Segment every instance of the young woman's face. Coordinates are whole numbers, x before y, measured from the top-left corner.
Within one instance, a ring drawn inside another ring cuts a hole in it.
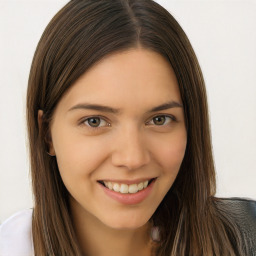
[[[89,217],[112,228],[139,228],[149,220],[172,185],[178,173],[185,152],[187,140],[183,109],[176,77],[169,63],[160,55],[152,51],[141,49],[133,49],[120,53],[112,54],[95,65],[81,77],[75,83],[60,101],[55,111],[51,125],[52,146],[50,152],[56,155],[59,170],[64,183],[70,194],[71,211]]]

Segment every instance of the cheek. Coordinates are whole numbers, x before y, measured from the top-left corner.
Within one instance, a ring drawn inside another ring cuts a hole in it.
[[[168,173],[175,175],[178,173],[179,169],[185,154],[187,138],[186,140],[186,134],[185,132],[181,132],[175,136],[171,136],[164,141],[161,146],[158,147],[156,152],[159,164],[160,164],[165,172]]]
[[[53,137],[53,144],[55,151],[58,164],[59,170],[62,176],[70,175],[73,178],[89,175],[105,160],[107,156],[106,147],[104,147],[104,141],[93,138],[89,138],[85,136],[78,135],[75,133],[65,131],[59,132]]]

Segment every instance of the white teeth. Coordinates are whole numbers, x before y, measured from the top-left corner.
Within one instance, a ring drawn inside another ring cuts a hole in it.
[[[145,189],[148,185],[149,181],[147,180],[148,181],[141,182],[137,184],[130,184],[132,185],[125,184],[113,183],[109,181],[103,181],[104,185],[111,190],[115,190],[113,191],[118,192],[125,194],[130,193],[136,193],[141,190]]]
[[[145,189],[148,185],[148,181],[144,181],[143,184],[143,186]]]
[[[113,185],[112,182],[107,182],[107,185],[106,186],[110,189],[112,190],[113,189]]]
[[[126,184],[121,184],[120,191],[122,193],[128,193],[129,189],[128,185]]]
[[[120,191],[120,187],[119,184],[115,183],[113,185],[113,189],[115,192],[119,192]]]
[[[142,182],[138,184],[138,190],[142,190],[144,188],[143,183],[144,182]]]
[[[138,188],[137,184],[131,184],[133,185],[129,185],[129,193],[134,193],[138,192]]]

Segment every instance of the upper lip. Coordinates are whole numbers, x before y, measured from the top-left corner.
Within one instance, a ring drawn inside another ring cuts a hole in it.
[[[119,180],[115,179],[104,179],[98,181],[101,181],[110,182],[114,183],[125,184],[131,185],[129,184],[138,184],[145,181],[154,179],[157,177],[150,177],[148,178],[142,178],[131,180],[125,180],[121,179],[123,180],[119,179],[121,180],[117,179]]]

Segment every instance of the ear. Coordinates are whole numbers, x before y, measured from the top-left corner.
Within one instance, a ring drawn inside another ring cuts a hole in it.
[[[55,156],[55,152],[52,141],[50,133],[48,132],[45,137],[45,139],[44,137],[46,143],[48,147],[48,151],[47,153],[52,156]],[[39,131],[42,130],[43,118],[43,110],[38,110],[38,123]]]

